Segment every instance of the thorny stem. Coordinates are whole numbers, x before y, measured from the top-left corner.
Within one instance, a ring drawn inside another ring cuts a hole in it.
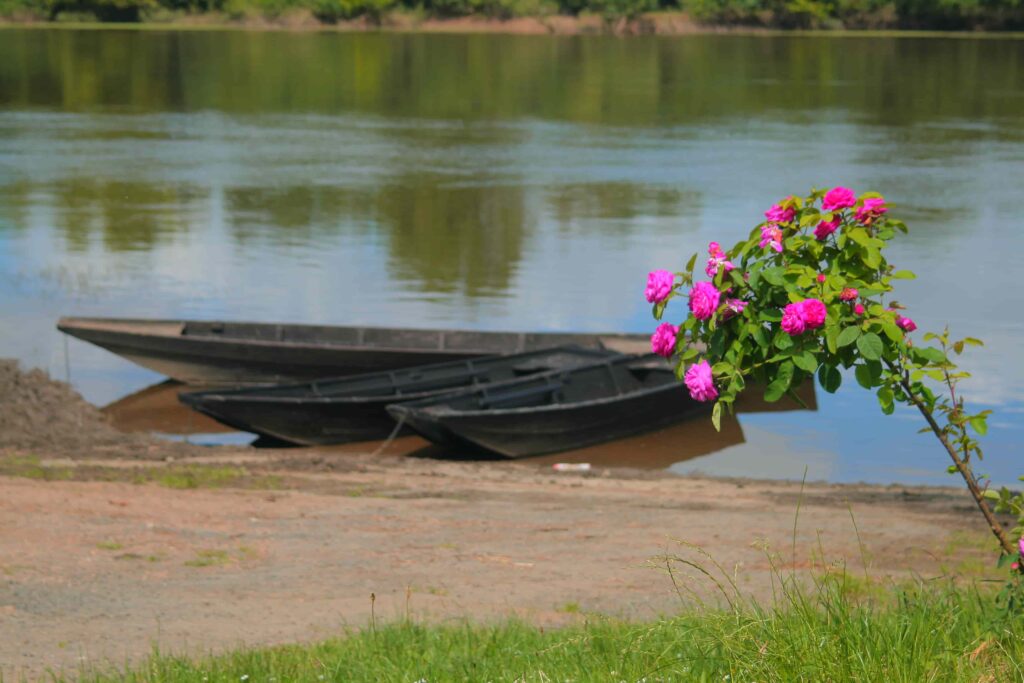
[[[1015,553],[1015,548],[1006,535],[1005,531],[994,515],[983,495],[982,491],[970,467],[960,456],[936,421],[932,412],[919,396],[912,389],[907,375],[902,372],[892,362],[886,361],[890,368],[900,379],[900,384],[913,404],[917,407],[933,432],[947,451],[964,480],[976,503],[989,525],[990,529],[1002,547],[1004,554],[1011,555]]]

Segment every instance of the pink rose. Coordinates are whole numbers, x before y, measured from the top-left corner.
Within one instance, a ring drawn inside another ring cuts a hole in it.
[[[856,220],[865,225],[869,225],[876,219],[888,211],[884,204],[884,199],[880,198],[869,198],[864,200],[863,204],[856,210],[855,215]]]
[[[671,357],[675,350],[678,331],[678,327],[669,323],[662,323],[656,329],[651,338],[651,347],[653,352],[666,358]]]
[[[808,299],[803,301],[787,305],[784,309],[781,325],[783,330],[792,336],[797,336],[807,330],[815,329],[823,325],[827,315],[826,306],[818,299]]]
[[[718,393],[714,385],[712,370],[710,365],[705,359],[689,367],[684,376],[684,381],[689,390],[691,397],[696,400],[701,402],[712,401],[718,397]]]
[[[666,300],[672,292],[675,278],[671,272],[664,270],[656,270],[649,273],[647,284],[645,290],[645,298],[650,303],[660,303]]]
[[[822,301],[812,298],[800,302],[801,310],[801,314],[805,322],[807,329],[816,329],[823,325],[827,315],[827,310]]]
[[[854,313],[859,316],[864,314],[865,310],[865,307],[861,304],[859,303],[854,306]]]
[[[710,256],[706,266],[705,271],[708,277],[713,277],[718,273],[720,268],[728,272],[732,270],[734,266],[731,262],[727,260],[725,253],[717,242],[710,242],[708,252]]]
[[[723,320],[727,320],[743,312],[748,302],[735,298],[731,298],[726,300],[726,307],[722,317]]]
[[[703,320],[710,319],[719,306],[721,296],[719,290],[710,282],[697,282],[690,291],[689,296],[689,308],[696,318]]]
[[[916,331],[917,327],[913,320],[907,317],[897,315],[896,323],[899,327],[908,332]]]
[[[852,207],[856,204],[856,197],[851,189],[843,187],[834,187],[825,194],[822,207],[827,211],[832,211]]]
[[[814,231],[815,237],[820,241],[825,239],[837,230],[840,224],[839,218],[835,218],[831,221],[820,221]]]
[[[1023,536],[1020,540],[1019,538],[1018,545],[1019,553],[1023,558],[1024,556],[1024,538]]]
[[[795,217],[795,210],[792,208],[784,208],[777,204],[776,204],[764,213],[769,222],[778,223],[791,223]]]
[[[782,243],[783,235],[781,229],[774,224],[768,223],[761,227],[761,234],[760,247],[763,248],[769,247],[780,253],[783,251]]]
[[[826,281],[826,277],[824,274],[820,273],[817,276],[817,282],[819,283],[823,283]]]
[[[800,304],[795,303],[787,305],[784,309],[781,324],[782,329],[791,336],[797,336],[805,331],[806,325],[802,315]]]
[[[839,299],[843,301],[852,301],[857,298],[859,293],[857,289],[853,288],[844,288],[839,295]]]

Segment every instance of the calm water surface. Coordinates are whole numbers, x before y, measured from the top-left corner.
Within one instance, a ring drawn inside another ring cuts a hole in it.
[[[913,231],[893,248],[892,260],[921,274],[900,297],[923,327],[949,325],[988,343],[966,363],[975,374],[967,395],[996,411],[984,469],[996,482],[1012,482],[1023,469],[1024,364],[1019,358],[1024,290],[1019,284],[1024,163],[1024,41],[992,39],[749,37],[635,38],[0,30],[0,352],[65,377],[64,342],[52,327],[60,314],[192,317],[483,329],[647,331],[654,327],[641,293],[648,269],[678,267],[712,238],[730,244],[746,234],[768,204],[789,193],[834,183],[883,191]],[[886,419],[863,389],[849,389],[832,396],[817,392],[818,411],[745,413],[716,440],[695,424],[614,451],[682,471],[779,477],[808,476],[839,481],[950,483],[941,454],[906,410]],[[107,404],[160,378],[86,344],[68,344],[71,380],[92,402]]]

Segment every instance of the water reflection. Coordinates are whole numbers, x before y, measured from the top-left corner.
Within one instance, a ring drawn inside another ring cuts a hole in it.
[[[187,385],[167,379],[121,398],[103,407],[101,411],[115,428],[125,432],[154,432],[172,435],[186,435],[224,433],[234,430],[196,411],[189,409],[178,401],[179,394],[191,390]]]
[[[709,36],[632,40],[602,37],[364,34],[345,35],[225,32],[29,31],[7,30],[0,48],[0,107],[50,107],[72,112],[121,107],[135,111],[320,112],[357,111],[447,119],[514,118],[524,116],[634,125],[756,115],[775,110],[795,112],[850,110],[880,125],[899,125],[956,118],[1018,117],[1024,51],[1019,40],[997,40],[794,37]]]

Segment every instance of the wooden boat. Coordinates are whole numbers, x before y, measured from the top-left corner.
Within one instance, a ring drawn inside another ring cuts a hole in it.
[[[311,382],[231,390],[186,393],[179,396],[181,402],[206,415],[234,428],[291,443],[306,445],[332,444],[386,438],[394,429],[396,424],[385,409],[389,404],[435,396],[475,386],[504,382],[534,374],[591,364],[620,354],[614,352],[576,347],[558,347],[553,349],[503,356],[496,356]]]
[[[517,381],[387,407],[393,417],[435,443],[447,446],[474,446],[508,457],[522,457],[574,449],[652,430],[706,411],[711,405],[692,400],[667,363],[657,355],[614,357],[591,366],[548,373]]]
[[[140,365],[185,383],[223,386],[305,380],[387,370],[499,354],[509,354],[569,344],[629,352],[641,351],[649,343],[645,335],[480,332],[472,331],[327,326],[262,323],[82,318],[62,318],[56,326],[63,332],[106,349]]]

